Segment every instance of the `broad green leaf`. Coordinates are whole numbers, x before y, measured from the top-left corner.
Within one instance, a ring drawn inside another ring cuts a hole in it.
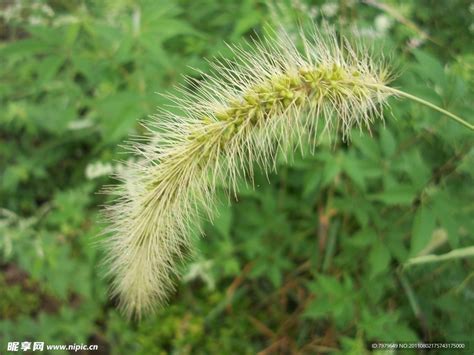
[[[352,155],[353,156],[344,156],[343,165],[343,169],[346,174],[351,178],[357,186],[363,190],[365,190],[366,185],[365,182],[364,170],[361,167],[360,161]]]
[[[40,62],[38,64],[38,75],[39,73],[38,81],[43,83],[48,81],[52,79],[56,74],[63,63],[65,59],[61,56],[55,55],[50,55],[45,58]]]
[[[376,242],[377,241],[377,237],[375,232],[371,229],[365,229],[358,232],[346,241],[351,245],[352,245],[356,247],[365,247],[370,245]]]
[[[142,113],[140,95],[129,91],[124,91],[107,97],[97,103],[98,113],[103,136],[107,142],[114,142],[119,140],[131,133],[133,128],[138,122],[141,117]]]
[[[44,42],[34,38],[30,38],[26,39],[20,40],[0,46],[0,56],[5,57],[12,55],[13,56],[23,57],[24,56],[31,56],[32,54],[41,53],[47,52],[48,49]]]
[[[444,69],[440,62],[436,58],[424,51],[420,50],[414,50],[413,52],[419,64],[417,67],[417,72],[430,79],[434,82],[444,85],[446,84],[445,75]]]

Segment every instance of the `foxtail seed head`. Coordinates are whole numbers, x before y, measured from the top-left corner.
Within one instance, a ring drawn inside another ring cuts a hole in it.
[[[121,307],[128,316],[146,314],[157,305],[163,304],[174,287],[173,279],[177,273],[177,264],[191,248],[190,230],[197,225],[202,210],[211,218],[216,185],[223,183],[235,192],[239,178],[252,176],[255,164],[265,171],[276,169],[276,157],[279,152],[288,152],[309,142],[313,147],[319,133],[340,131],[345,138],[353,126],[369,128],[374,119],[382,117],[382,109],[388,96],[394,95],[386,86],[388,79],[387,71],[359,48],[352,48],[346,40],[339,41],[333,31],[325,29],[329,33],[322,34],[315,30],[310,36],[299,34],[303,50],[299,51],[287,33],[279,32],[277,39],[268,39],[256,44],[254,50],[233,47],[236,61],[221,60],[213,64],[214,75],[204,75],[204,82],[187,81],[195,91],[182,90],[182,97],[173,97],[174,102],[185,112],[180,116],[166,111],[160,112],[149,125],[150,136],[146,143],[135,143],[130,147],[141,158],[118,177],[123,183],[109,192],[118,195],[115,203],[105,208],[110,224],[107,231],[112,235],[106,241],[109,271],[113,279],[113,295],[119,298]]]

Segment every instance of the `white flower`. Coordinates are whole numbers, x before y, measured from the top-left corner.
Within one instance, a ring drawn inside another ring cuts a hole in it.
[[[387,16],[383,14],[381,14],[376,17],[374,22],[376,30],[384,34],[385,33],[391,28],[393,23],[392,19]]]
[[[215,286],[215,280],[210,271],[212,267],[212,261],[208,260],[192,263],[189,267],[188,271],[183,277],[183,281],[188,282],[196,279],[200,279],[205,282],[207,287],[211,290],[214,290]]]
[[[338,10],[338,4],[334,2],[329,2],[322,5],[321,8],[322,13],[327,17],[332,17],[336,15]]]
[[[76,16],[72,15],[59,15],[61,16],[57,16],[53,21],[53,26],[58,27],[60,27],[66,25],[77,23],[80,21]]]
[[[85,172],[86,177],[90,180],[97,178],[102,176],[109,175],[113,172],[113,168],[111,164],[109,163],[96,162],[87,165]]]

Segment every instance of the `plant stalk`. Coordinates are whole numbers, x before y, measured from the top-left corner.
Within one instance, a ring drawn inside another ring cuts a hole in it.
[[[387,89],[395,94],[409,99],[422,104],[443,114],[454,120],[460,124],[468,128],[472,131],[474,131],[474,126],[466,121],[460,117],[446,110],[442,109],[442,108],[416,96],[410,94],[400,90],[388,87]]]

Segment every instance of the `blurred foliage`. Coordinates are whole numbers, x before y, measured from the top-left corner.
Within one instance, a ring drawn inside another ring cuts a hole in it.
[[[322,140],[314,155],[298,153],[288,161],[281,159],[278,175],[256,176],[254,190],[244,183],[236,200],[229,206],[225,197],[214,224],[206,223],[206,238],[196,241],[200,250],[183,269],[185,276],[169,306],[139,323],[125,321],[107,296],[107,284],[101,276],[101,252],[95,242],[101,228],[97,211],[106,198],[95,193],[111,181],[105,175],[121,167],[117,160],[127,158],[117,146],[129,135],[143,130],[137,122],[168,101],[154,92],[173,92],[173,85],[183,82],[181,74],[198,75],[190,68],[209,69],[204,57],[231,55],[224,42],[237,43],[262,30],[266,23],[293,26],[303,17],[318,23],[323,17],[389,56],[402,72],[395,85],[472,120],[474,65],[472,45],[474,3],[469,1],[399,0],[358,2],[354,0],[275,3],[270,6],[257,0],[231,1],[201,0],[13,1],[0,2],[0,250],[1,254],[0,297],[1,352],[6,351],[6,341],[41,341],[54,344],[84,343],[99,344],[104,354],[211,354],[294,353],[306,354],[332,352],[362,354],[370,341],[469,341],[474,344],[474,260],[459,259],[402,268],[410,258],[431,253],[441,254],[474,244],[474,148],[472,134],[439,114],[409,102],[394,100],[385,122],[376,124],[370,132],[354,132],[352,142]]]

